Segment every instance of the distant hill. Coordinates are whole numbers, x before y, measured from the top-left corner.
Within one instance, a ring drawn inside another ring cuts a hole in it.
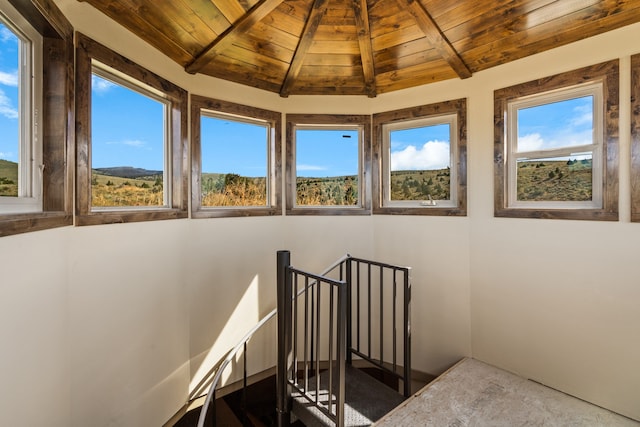
[[[9,161],[8,160],[0,159],[0,176],[13,181],[17,182],[18,176],[18,163]]]
[[[104,175],[125,178],[129,178],[133,179],[137,178],[153,176],[158,175],[162,175],[164,171],[153,170],[149,170],[141,168],[136,168],[129,166],[123,166],[119,167],[99,168],[93,168],[94,171]]]
[[[0,160],[0,196],[9,196],[14,197],[18,196],[18,165],[17,163],[1,159]]]

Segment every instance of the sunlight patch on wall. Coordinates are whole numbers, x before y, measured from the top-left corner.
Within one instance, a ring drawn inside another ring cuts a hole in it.
[[[247,289],[227,321],[227,322],[193,377],[189,386],[190,393],[195,390],[212,368],[225,354],[230,349],[235,346],[248,331],[260,320],[259,315],[259,276],[255,275],[251,282],[248,284]],[[233,371],[232,367],[227,369],[222,379],[222,384],[228,382]]]

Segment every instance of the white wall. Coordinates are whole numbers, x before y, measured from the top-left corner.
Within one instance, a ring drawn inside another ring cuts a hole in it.
[[[440,321],[436,313],[448,311],[429,299],[422,315],[426,320],[415,331],[442,329],[464,336],[463,318],[470,329],[470,352],[474,357],[634,418],[640,419],[640,315],[637,304],[640,300],[634,244],[640,236],[640,224],[630,224],[630,134],[630,56],[640,52],[635,42],[640,36],[638,24],[476,74],[468,80],[445,82],[381,96],[375,111],[460,97],[468,98],[468,216],[467,220],[451,219],[376,218],[375,236],[396,233],[391,242],[412,242],[408,249],[392,243],[390,251],[407,259],[418,258],[413,265],[424,264],[424,286],[431,289],[445,306],[470,303],[466,313],[461,308],[455,311],[456,320]],[[620,222],[607,222],[493,218],[493,90],[613,59],[620,59]],[[414,351],[426,345],[431,367],[438,356],[432,353],[445,350],[430,348],[437,340],[423,340]],[[443,245],[443,236],[450,235],[455,245],[447,241],[442,249],[434,249],[434,237]],[[376,254],[385,254],[387,239],[376,244]],[[439,255],[432,262],[429,255],[435,252]],[[451,345],[449,349],[464,349]]]
[[[70,339],[68,305],[69,272],[68,268],[69,234],[66,229],[57,229],[23,235],[0,238],[0,347],[0,425],[12,426],[35,425],[69,426],[71,408],[70,397],[71,393],[70,380],[71,372],[69,360]]]
[[[0,374],[0,425],[99,426],[160,426],[181,406],[204,371],[260,317],[275,306],[275,251],[291,248],[294,263],[309,269],[319,269],[345,253],[413,266],[413,367],[437,374],[462,357],[472,355],[640,420],[640,369],[640,312],[633,302],[640,301],[633,256],[633,242],[640,231],[640,224],[629,224],[628,134],[621,138],[621,221],[610,223],[540,220],[498,219],[493,217],[492,101],[494,89],[613,58],[622,58],[622,80],[628,85],[628,55],[635,53],[632,41],[640,39],[640,24],[478,74],[468,80],[454,80],[375,97],[283,97],[186,72],[85,3],[73,0],[55,0],[77,29],[192,92],[284,112],[366,114],[462,97],[468,97],[468,173],[469,215],[465,218],[379,216],[359,217],[285,217],[179,220],[59,229],[0,238],[0,267],[3,273],[0,285]],[[304,243],[322,235],[326,243],[311,248]],[[267,351],[256,365],[272,363],[273,355]],[[629,106],[623,101],[621,115],[629,115]],[[628,118],[622,118],[623,129],[628,129]]]

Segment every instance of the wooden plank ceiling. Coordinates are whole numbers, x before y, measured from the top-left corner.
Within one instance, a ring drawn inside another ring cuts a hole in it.
[[[284,97],[291,95],[365,95],[370,96],[448,79],[467,78],[476,72],[640,21],[640,0],[253,0],[83,0],[124,26],[192,73],[200,73],[277,93]]]

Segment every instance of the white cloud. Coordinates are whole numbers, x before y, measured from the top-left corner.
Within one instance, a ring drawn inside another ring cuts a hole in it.
[[[10,152],[0,152],[0,159],[9,159],[13,157],[13,154]]]
[[[518,151],[523,152],[534,151],[541,150],[544,145],[544,141],[539,133],[532,133],[534,134],[529,134],[518,138]]]
[[[591,104],[586,105],[578,106],[573,109],[574,112],[577,113],[570,121],[570,126],[578,127],[587,124],[592,124],[593,118],[593,108]]]
[[[0,26],[0,41],[2,42],[13,41],[17,41],[17,39],[16,35],[5,26]]]
[[[112,88],[117,86],[111,82],[93,75],[92,76],[92,89],[95,93],[99,94],[103,94],[107,92]]]
[[[561,129],[554,134],[547,138],[542,137],[539,133],[534,133],[525,135],[518,138],[518,152],[524,152],[535,151],[566,147],[572,147],[584,145],[588,145],[593,143],[593,134],[591,130],[575,131],[571,129]]]
[[[124,145],[132,147],[141,148],[147,146],[147,145],[146,141],[138,140],[124,140],[120,141],[111,141],[107,142],[107,144],[112,145]]]
[[[450,166],[450,143],[442,141],[429,141],[420,148],[410,145],[400,151],[391,152],[391,170],[422,170],[443,169]]]
[[[18,85],[18,74],[17,70],[10,73],[0,71],[0,84],[8,86],[17,87]]]
[[[11,101],[5,94],[1,89],[0,91],[0,115],[10,119],[17,119],[19,116],[17,109],[12,105]]]
[[[320,171],[328,169],[326,167],[314,165],[299,164],[295,166],[298,171]]]

